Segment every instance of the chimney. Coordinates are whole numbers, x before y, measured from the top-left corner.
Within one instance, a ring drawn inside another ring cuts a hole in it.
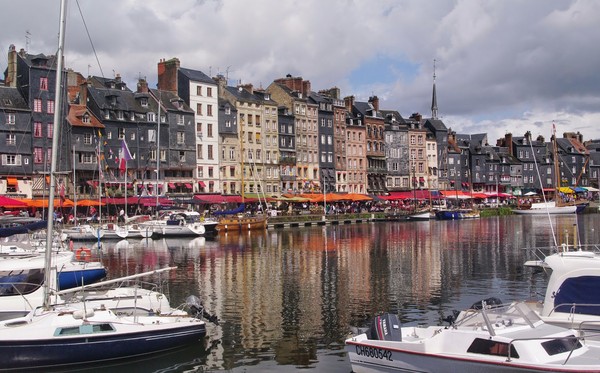
[[[248,84],[243,84],[238,86],[238,88],[241,88],[249,92],[250,94],[254,94],[254,92],[253,85],[250,83],[246,83]]]
[[[89,80],[86,79],[84,82],[79,85],[80,89],[79,99],[79,103],[80,105],[87,106],[87,98],[88,96],[87,91],[88,93]]]
[[[174,92],[178,92],[178,78],[177,74],[180,66],[180,62],[178,58],[173,58],[169,60],[161,59],[158,64],[158,88],[162,90],[170,91]]]
[[[139,78],[137,85],[137,93],[147,93],[149,92],[148,85],[147,81],[143,78]]]
[[[17,54],[15,46],[12,43],[9,47],[8,56],[8,61],[7,74],[5,78],[5,85],[11,87],[16,87],[17,81],[16,83],[17,71]]]
[[[379,111],[379,100],[377,96],[373,96],[369,98],[369,102],[371,103],[375,110],[375,111]]]
[[[344,98],[344,101],[346,109],[351,112],[354,105],[355,96],[348,96]]]
[[[512,133],[508,133],[506,134],[505,135],[505,147],[507,147],[508,151],[508,153],[512,156],[514,155],[513,151],[512,138]]]
[[[227,79],[222,74],[218,74],[217,76],[212,79],[217,83],[218,87],[218,95],[219,97],[223,97],[223,94],[227,86]]]
[[[302,92],[304,96],[305,97],[309,96],[311,92],[311,85],[310,81],[306,80],[302,81]]]

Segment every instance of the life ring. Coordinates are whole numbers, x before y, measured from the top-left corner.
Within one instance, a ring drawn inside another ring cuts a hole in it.
[[[91,251],[89,248],[81,247],[77,249],[75,253],[75,258],[79,261],[85,261],[87,262],[91,260]]]

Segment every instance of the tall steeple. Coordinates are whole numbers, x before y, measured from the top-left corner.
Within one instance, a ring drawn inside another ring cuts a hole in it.
[[[435,81],[436,77],[435,68],[435,64],[436,60],[434,58],[433,71],[433,83],[432,104],[431,108],[432,114],[432,119],[436,120],[437,118],[438,120],[438,110],[437,103],[436,88]]]

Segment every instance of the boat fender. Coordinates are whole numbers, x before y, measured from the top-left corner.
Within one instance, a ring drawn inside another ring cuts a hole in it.
[[[375,340],[398,341],[402,341],[401,326],[397,314],[385,313],[383,315],[377,316],[372,320],[371,325],[367,334],[369,339]]]
[[[89,309],[85,310],[77,310],[73,312],[73,318],[76,319],[83,319],[88,318],[94,316],[94,310],[92,309]]]
[[[79,247],[75,252],[75,258],[79,261],[86,261],[86,262],[91,260],[91,251],[89,248],[83,247]]]

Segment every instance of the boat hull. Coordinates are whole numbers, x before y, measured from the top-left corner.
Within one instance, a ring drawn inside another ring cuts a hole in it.
[[[107,272],[105,267],[100,267],[96,268],[84,269],[60,272],[58,275],[58,280],[59,290],[65,290],[84,285],[88,285],[99,281],[106,277]]]
[[[220,219],[216,229],[220,232],[244,231],[257,230],[263,230],[267,229],[267,218],[262,216],[244,216],[242,217],[224,217]]]
[[[4,339],[0,340],[0,350],[3,352],[0,357],[0,366],[4,369],[26,369],[55,367],[78,364],[89,364],[141,356],[178,348],[194,343],[203,338],[206,334],[205,324],[191,323],[176,329],[171,328],[160,331],[153,329],[146,332],[138,332],[126,334],[108,332],[100,336],[92,335],[73,337],[56,337],[27,341]]]
[[[453,220],[470,219],[479,218],[480,215],[478,211],[462,210],[441,210],[435,212],[436,219],[441,220]]]
[[[553,215],[558,214],[573,214],[577,213],[578,207],[574,205],[572,206],[559,206],[544,208],[519,209],[513,210],[514,213],[520,215],[545,215],[549,214]]]

